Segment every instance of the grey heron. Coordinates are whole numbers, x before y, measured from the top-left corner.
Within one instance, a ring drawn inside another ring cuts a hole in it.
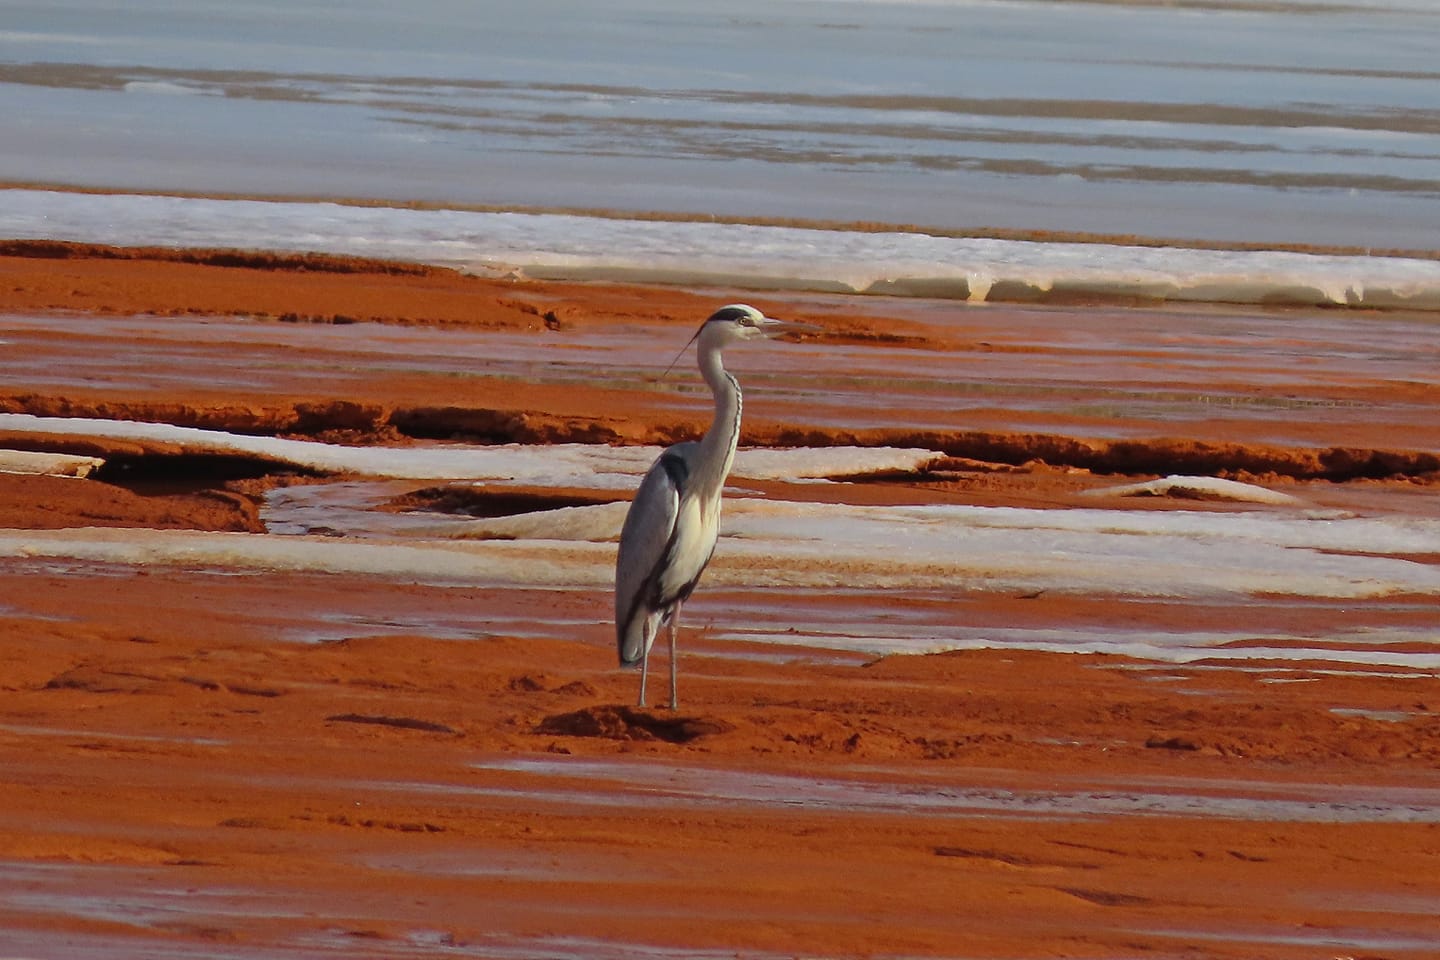
[[[676,643],[681,607],[691,594],[711,558],[717,542],[722,489],[732,466],[740,430],[742,398],[738,382],[722,365],[721,351],[732,344],[771,338],[785,331],[815,328],[770,318],[751,306],[733,303],[713,313],[696,333],[698,367],[714,398],[714,419],[701,440],[678,443],[665,449],[645,474],[627,514],[620,537],[616,571],[615,611],[619,665],[641,667],[639,706],[644,707],[649,652],[662,625],[669,627],[671,710],[678,707]]]

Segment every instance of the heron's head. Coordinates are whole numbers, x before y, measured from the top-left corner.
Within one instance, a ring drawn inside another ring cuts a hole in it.
[[[698,333],[699,337],[708,340],[718,346],[725,346],[733,343],[771,338],[791,329],[800,329],[798,325],[765,316],[760,310],[745,304],[731,304],[721,308],[709,317]]]
[[[780,320],[765,316],[760,310],[745,304],[732,304],[721,308],[710,316],[666,369],[662,376],[667,375],[689,346],[698,340],[702,351],[722,349],[732,344],[748,341],[768,339],[790,331],[812,331],[820,329],[808,324]]]

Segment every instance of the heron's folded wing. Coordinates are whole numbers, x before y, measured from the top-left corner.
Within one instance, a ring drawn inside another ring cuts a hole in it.
[[[635,615],[649,612],[645,602],[653,590],[674,535],[683,483],[686,471],[683,459],[666,451],[651,467],[640,484],[622,529],[617,558],[615,607],[617,628],[622,639]]]

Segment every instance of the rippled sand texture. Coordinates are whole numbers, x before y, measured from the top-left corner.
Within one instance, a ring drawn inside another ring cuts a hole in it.
[[[86,457],[43,467],[87,477],[0,472],[0,948],[26,957],[793,957],[1433,956],[1440,948],[1440,601],[1436,350],[1430,321],[1395,313],[972,306],[872,298],[764,297],[757,306],[822,327],[815,336],[731,355],[747,395],[744,450],[716,563],[686,614],[679,712],[632,709],[637,677],[614,668],[604,525],[648,451],[704,428],[709,402],[688,364],[657,377],[710,308],[734,294],[625,286],[492,281],[341,259],[114,258],[116,251],[45,246],[46,257],[0,257],[0,336],[9,361],[0,402],[0,448]],[[478,486],[386,473],[368,463],[533,453],[569,465],[563,484],[517,467]],[[1147,498],[1115,490],[1171,474],[1221,476],[1282,497],[1227,500],[1233,488],[1153,484]],[[910,451],[877,473],[859,453],[798,451],[847,445]],[[345,472],[300,460],[346,444]],[[115,430],[114,420],[150,421],[212,431]],[[598,511],[583,532],[560,507]],[[615,474],[603,483],[586,472],[599,455]]]

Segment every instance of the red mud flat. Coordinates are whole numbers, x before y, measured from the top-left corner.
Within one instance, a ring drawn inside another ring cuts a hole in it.
[[[686,644],[680,712],[631,708],[637,677],[615,671],[604,597],[576,591],[495,591],[319,573],[228,572],[17,558],[0,560],[0,955],[34,957],[1440,957],[1440,679],[1318,664],[1157,666],[1113,657],[987,651],[879,659],[798,648],[767,650],[696,636]],[[472,439],[663,441],[704,423],[704,395],[653,386],[634,371],[661,367],[718,298],[702,291],[492,281],[353,262],[240,262],[49,247],[0,260],[0,311],[18,318],[1,332],[12,361],[0,399],[5,411],[159,419],[238,430],[398,444],[451,435]],[[751,391],[749,443],[913,442],[952,457],[933,473],[843,487],[852,501],[1075,504],[1084,490],[1187,465],[1303,492],[1323,504],[1411,509],[1434,494],[1435,385],[1358,356],[1350,379],[1324,363],[1294,364],[1273,341],[1226,366],[1239,316],[1162,313],[954,309],[818,298],[758,304],[826,327],[825,335],[736,360]],[[9,476],[0,483],[5,527],[138,526],[254,531],[253,491],[277,481],[266,463],[193,461],[166,447],[13,432],[0,445],[108,456],[125,467],[87,480]],[[953,599],[955,617],[1058,625],[1094,615],[1098,599],[984,596]],[[422,352],[412,330],[445,331],[446,344],[480,343],[497,358],[463,374]],[[344,338],[374,320],[401,340],[389,356]],[[1143,626],[1237,612],[1149,604]],[[586,358],[582,368],[525,366],[528,349]],[[711,591],[712,609],[774,600],[735,589]],[[1322,336],[1346,337],[1334,315],[1313,314]]]

